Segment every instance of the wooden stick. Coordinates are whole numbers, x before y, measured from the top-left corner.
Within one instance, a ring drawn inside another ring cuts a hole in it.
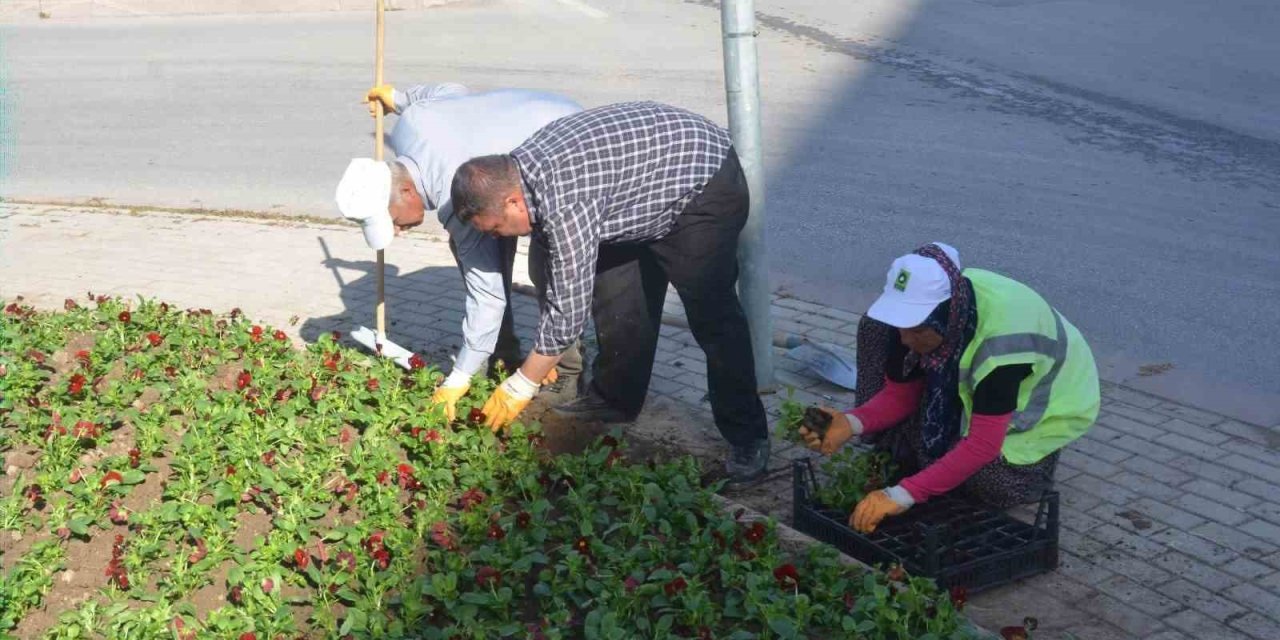
[[[375,309],[376,327],[379,339],[386,339],[385,284],[385,261],[384,250],[380,249],[377,252],[377,301]],[[385,0],[376,0],[376,41],[375,64],[375,87],[383,85],[383,72],[385,29],[384,15],[385,11]],[[383,143],[384,131],[384,104],[378,99],[375,103],[375,124],[374,159],[380,162],[384,159]]]

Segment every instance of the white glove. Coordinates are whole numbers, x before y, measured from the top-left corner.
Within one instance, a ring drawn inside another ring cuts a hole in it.
[[[471,375],[459,370],[455,367],[440,385],[442,387],[454,388],[463,387],[469,387],[471,380]]]
[[[515,373],[510,376],[500,385],[499,389],[505,392],[509,397],[520,400],[531,400],[537,393],[540,388],[540,385],[530,380],[518,369]]]
[[[914,506],[915,500],[907,490],[900,485],[895,485],[884,490],[888,497],[905,509]]]

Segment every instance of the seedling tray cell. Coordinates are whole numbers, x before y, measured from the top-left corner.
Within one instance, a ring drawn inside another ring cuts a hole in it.
[[[961,586],[974,593],[1056,568],[1058,564],[1059,503],[1057,491],[1046,491],[1037,504],[1035,522],[1028,523],[969,499],[948,495],[917,505],[901,516],[886,518],[872,534],[861,534],[847,525],[848,513],[829,509],[813,500],[817,479],[810,460],[794,462],[794,526],[799,530],[838,549],[854,558],[871,565],[900,564],[910,573],[935,579],[942,587]]]

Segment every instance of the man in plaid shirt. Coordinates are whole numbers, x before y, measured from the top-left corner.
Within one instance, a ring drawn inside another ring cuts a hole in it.
[[[555,410],[563,416],[611,422],[633,421],[647,394],[668,282],[674,286],[684,304],[692,333],[706,354],[709,395],[716,424],[734,450],[727,466],[731,480],[746,480],[762,475],[770,451],[764,411],[758,395],[748,326],[736,293],[738,236],[748,216],[749,196],[746,181],[727,132],[701,116],[667,105],[643,101],[600,107],[564,117],[547,125],[509,154],[474,158],[457,169],[450,193],[456,215],[482,232],[503,237],[529,235],[548,252],[547,290],[534,349],[521,368],[501,385],[483,410],[492,429],[508,425],[526,406],[561,355],[582,333],[590,312],[595,322],[600,352],[593,365],[593,379],[587,394]]]

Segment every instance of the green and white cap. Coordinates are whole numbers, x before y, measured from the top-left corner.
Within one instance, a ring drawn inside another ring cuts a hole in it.
[[[944,269],[934,259],[912,253],[897,258],[892,264],[887,274],[883,292],[866,313],[872,318],[898,328],[912,328],[920,325],[937,306],[951,297],[950,279]],[[952,261],[958,270],[962,268],[957,250],[948,244],[934,242]]]

